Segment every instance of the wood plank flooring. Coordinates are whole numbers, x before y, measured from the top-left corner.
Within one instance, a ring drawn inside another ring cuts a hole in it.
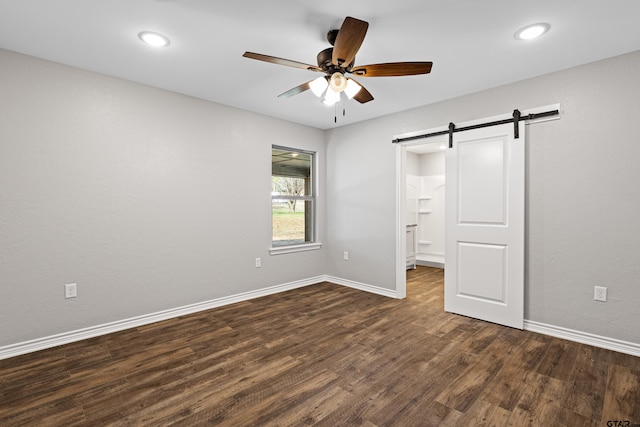
[[[577,426],[640,425],[640,358],[488,323],[443,312],[443,273],[437,269],[422,267],[408,272],[407,299],[396,300],[324,283],[0,361],[0,426],[163,426],[167,425],[282,426],[318,425],[323,426]],[[629,424],[606,424],[611,420],[624,420]]]

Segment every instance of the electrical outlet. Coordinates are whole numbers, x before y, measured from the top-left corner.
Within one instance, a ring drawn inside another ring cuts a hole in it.
[[[260,259],[259,257],[255,259],[255,266],[256,268],[260,268],[261,266],[261,257]]]
[[[343,254],[343,258],[345,261],[349,260],[349,253],[346,251],[345,250]]]
[[[77,297],[77,286],[76,282],[71,284],[66,284],[65,287],[65,297],[66,299],[73,298]]]
[[[595,286],[594,289],[594,300],[599,301],[606,302],[607,300],[607,288],[605,287]]]

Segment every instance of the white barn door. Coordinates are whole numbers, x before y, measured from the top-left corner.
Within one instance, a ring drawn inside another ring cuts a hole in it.
[[[519,138],[515,140],[513,123],[454,133],[453,147],[447,151],[445,158],[446,169],[445,270],[445,311],[480,319],[516,328],[523,329],[524,293],[524,193],[525,141],[524,122],[519,122]]]

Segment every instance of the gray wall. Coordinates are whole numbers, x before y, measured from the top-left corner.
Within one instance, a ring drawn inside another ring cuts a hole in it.
[[[640,343],[639,228],[637,215],[640,205],[637,186],[640,181],[640,104],[634,98],[640,91],[640,51],[615,58],[325,132],[0,50],[0,346],[326,274],[392,290],[395,286],[396,169],[393,135],[560,102],[562,106],[562,119],[528,127],[526,319]],[[269,257],[270,229],[270,147],[273,142],[318,151],[321,172],[319,203],[319,234],[323,250]],[[593,285],[609,286],[609,302],[593,302]],[[78,299],[63,299],[63,284],[78,282]],[[254,257],[262,257],[263,268],[254,268]],[[342,259],[342,251],[349,251],[349,262]]]
[[[561,103],[562,119],[528,126],[526,298],[525,317],[530,320],[640,344],[640,224],[638,220],[640,172],[640,102],[636,99],[640,91],[640,55],[639,51],[625,55],[353,125],[327,132],[327,181],[329,214],[327,218],[328,241],[332,244],[327,255],[330,274],[390,289],[395,288],[395,154],[391,140],[395,135],[512,112],[514,108],[524,109],[557,103]],[[608,286],[610,300],[605,303],[593,301],[593,285]],[[342,250],[350,250],[350,262],[341,262]]]
[[[325,143],[322,131],[1,50],[0,52],[0,346],[47,336],[317,276],[324,273],[324,249],[301,253],[269,256],[270,240],[271,143],[318,151],[321,177],[325,171]],[[324,240],[324,190],[322,181],[319,202],[319,238]],[[63,287],[67,283],[78,283],[78,298],[65,301]],[[255,269],[255,257],[262,257],[262,268]]]

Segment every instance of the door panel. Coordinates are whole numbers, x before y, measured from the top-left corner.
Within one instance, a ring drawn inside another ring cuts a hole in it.
[[[505,224],[505,180],[504,161],[506,146],[505,138],[494,138],[487,140],[473,141],[460,144],[458,148],[459,162],[458,167],[460,208],[459,206],[460,223],[490,223]]]
[[[524,124],[520,122],[520,139],[513,139],[513,124],[509,124],[455,133],[453,146],[446,154],[446,201],[445,238],[446,242],[445,277],[445,310],[467,316],[522,329],[524,305]]]
[[[506,245],[495,245],[472,243],[458,242],[458,284],[457,295],[468,298],[484,300],[484,301],[505,304],[506,279],[505,275],[506,271],[507,249]],[[464,264],[464,268],[459,267]]]

